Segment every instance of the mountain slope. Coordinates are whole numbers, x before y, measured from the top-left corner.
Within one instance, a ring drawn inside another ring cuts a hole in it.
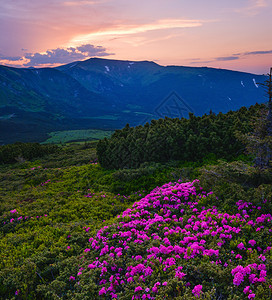
[[[0,143],[13,142],[18,140],[25,141],[37,141],[44,140],[49,131],[78,128],[81,119],[88,117],[94,117],[98,114],[103,114],[103,108],[106,102],[104,98],[86,89],[72,77],[55,69],[48,68],[40,69],[19,69],[0,66],[0,133],[1,131]],[[79,128],[84,125],[80,124]]]
[[[157,108],[166,102],[169,95],[174,94],[174,99],[170,99],[168,106],[168,116],[181,116],[175,109],[171,109],[174,100],[184,111],[183,115],[186,117],[190,111],[198,115],[208,113],[211,109],[215,112],[233,110],[254,104],[262,99],[262,92],[257,82],[263,82],[265,77],[263,76],[240,72],[202,67],[204,68],[181,67],[175,66],[162,67],[152,62],[141,62],[119,61],[93,58],[82,62],[80,62],[60,67],[59,70],[68,74],[73,77],[88,89],[111,98],[115,105],[119,105],[119,111],[123,109],[127,110],[131,110],[131,105],[137,105],[137,110],[141,113],[151,113],[153,118],[160,117],[164,117],[163,113],[158,113]],[[134,111],[131,117],[135,116],[138,113]]]
[[[200,115],[207,113],[211,110],[215,113],[238,109],[242,106],[248,106],[263,101],[263,90],[256,84],[265,80],[265,76],[218,69],[170,66],[164,67],[150,61],[133,62],[93,58],[85,61],[76,62],[55,68],[27,69],[22,69],[0,66],[0,144],[17,141],[41,141],[45,139],[48,132],[58,130],[94,128],[103,129],[110,129],[121,128],[127,123],[134,125],[143,124],[148,121],[166,116],[171,117],[187,117],[190,112]]]

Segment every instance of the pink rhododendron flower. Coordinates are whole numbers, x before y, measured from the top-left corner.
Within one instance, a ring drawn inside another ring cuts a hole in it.
[[[137,292],[139,292],[143,290],[141,286],[137,286],[139,287],[136,287],[134,291]]]
[[[263,262],[264,260],[265,262],[266,258],[265,256],[261,254],[259,257]]]
[[[106,289],[104,286],[99,292],[99,294],[100,296],[107,293]]]
[[[192,291],[192,293],[195,295],[193,296],[200,297],[200,295],[202,292],[202,285],[196,285]]]

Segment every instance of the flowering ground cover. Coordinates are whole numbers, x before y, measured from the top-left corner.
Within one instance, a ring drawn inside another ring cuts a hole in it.
[[[76,298],[80,295],[94,299],[98,298],[105,299],[194,299],[198,298],[213,299],[227,299],[231,294],[231,299],[271,299],[272,280],[271,275],[271,231],[272,214],[266,212],[266,205],[269,200],[265,198],[258,207],[249,202],[241,200],[236,202],[236,214],[231,214],[221,211],[215,206],[210,207],[209,202],[214,202],[216,198],[212,191],[204,191],[197,180],[190,182],[178,182],[166,184],[154,190],[120,215],[117,222],[109,226],[102,227],[95,236],[89,239],[89,245],[83,252],[79,269],[69,277],[70,282],[74,282],[75,290],[71,295]]]
[[[7,299],[223,299],[271,299],[271,249],[272,189],[270,172],[257,173],[245,162],[207,162],[197,164],[175,162],[165,165],[151,163],[132,170],[105,170],[96,162],[93,148],[79,149],[66,148],[63,152],[35,161],[1,167],[0,178],[0,299]]]
[[[97,162],[94,148],[83,145],[64,147],[60,151],[40,160],[0,166],[0,298],[7,299],[19,298],[28,299],[53,299],[57,297],[64,298],[71,285],[67,276],[78,267],[78,257],[88,245],[89,234],[93,234],[106,222],[113,222],[114,218],[133,203],[143,197],[147,193],[140,187],[144,187],[149,190],[166,181],[170,175],[171,170],[163,166],[150,166],[129,172],[124,172],[104,170]]]

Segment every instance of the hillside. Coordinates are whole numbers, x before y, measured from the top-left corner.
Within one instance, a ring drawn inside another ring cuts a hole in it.
[[[187,117],[189,112],[193,112],[197,115],[203,115],[211,110],[217,113],[220,111],[225,113],[229,110],[235,110],[243,106],[253,105],[260,96],[257,82],[263,82],[264,76],[232,71],[209,68],[204,67],[200,68],[172,66],[163,67],[153,62],[145,61],[142,62],[120,61],[94,58],[81,62],[74,63],[64,66],[58,67],[58,69],[70,75],[91,91],[99,93],[111,98],[114,104],[120,106],[119,112],[123,109],[131,110],[131,113],[135,113],[130,105],[137,105],[139,112],[151,113],[151,119],[157,116],[163,117],[166,115],[159,115],[165,111],[156,111],[166,98],[174,92],[180,99],[180,104],[178,99],[169,99],[167,117]],[[171,108],[172,101],[176,100],[180,106],[181,111]]]
[[[75,129],[81,128],[80,122],[87,117],[92,117],[99,113],[106,103],[104,99],[98,95],[93,93],[86,89],[79,83],[71,77],[54,69],[17,69],[0,66],[0,111],[1,115],[0,120],[1,139],[0,143],[20,141],[20,136],[22,141],[40,141],[46,137],[46,133],[53,131],[57,129],[69,128],[71,122]]]
[[[0,142],[2,144],[18,141],[45,141],[49,133],[64,130],[95,129],[110,130],[124,127],[127,122],[133,126],[143,124],[152,119],[158,119],[162,117],[187,117],[190,112],[198,116],[211,111],[215,113],[238,109],[243,106],[247,107],[263,100],[263,90],[257,85],[265,80],[264,76],[218,69],[171,66],[164,67],[152,62],[144,61],[140,62],[122,61],[93,58],[88,60],[73,63],[55,68],[29,69],[20,69],[0,66],[0,129],[1,133]]]
[[[70,145],[60,147],[31,144],[1,146],[0,158],[11,156],[20,158],[18,163],[8,164],[3,161],[0,167],[0,295],[1,299],[118,299],[122,300],[139,299],[251,299],[266,300],[272,298],[272,253],[271,223],[272,219],[272,184],[271,169],[261,170],[252,167],[252,157],[236,153],[236,149],[223,149],[230,154],[227,160],[222,151],[216,155],[211,152],[199,154],[192,163],[186,159],[157,162],[143,162],[137,168],[105,169],[97,161],[97,141],[80,145]],[[253,118],[256,109],[243,109],[239,111],[240,116]],[[202,132],[206,125],[201,118],[195,118],[195,127]],[[231,124],[224,122],[224,128],[226,132],[231,128]],[[215,130],[208,138],[218,138]],[[216,118],[224,120],[224,114],[219,114]]]

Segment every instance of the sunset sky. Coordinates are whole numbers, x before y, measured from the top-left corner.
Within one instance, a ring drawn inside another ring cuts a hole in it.
[[[272,0],[95,0],[0,0],[0,64],[18,67],[35,67],[54,66],[92,57],[126,60],[150,60],[162,65],[205,66],[243,71],[259,74],[267,73],[272,65]]]

